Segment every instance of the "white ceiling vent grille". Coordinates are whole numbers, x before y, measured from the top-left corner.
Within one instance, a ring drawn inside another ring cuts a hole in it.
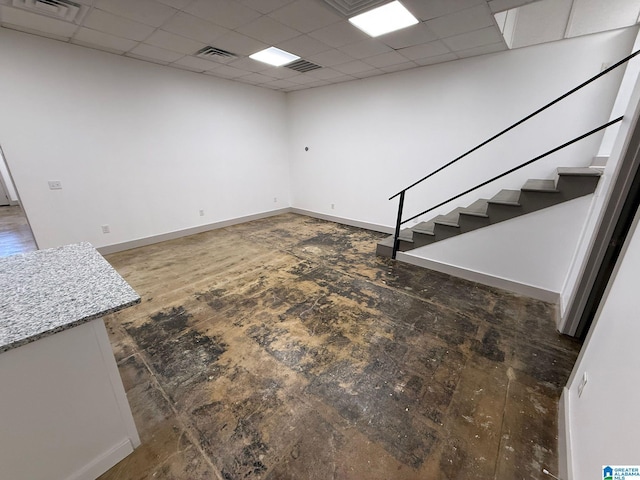
[[[341,14],[346,17],[350,17],[386,3],[388,3],[392,0],[324,0],[324,2],[335,9]]]
[[[233,59],[238,57],[237,55],[228,51],[210,46],[206,46],[196,52],[195,56],[206,59],[210,60],[215,59]]]
[[[305,60],[300,59],[300,60],[295,61],[284,66],[290,69],[303,73],[322,68],[321,66],[310,62]]]
[[[86,6],[78,4],[68,0],[13,0],[12,5],[17,8],[52,17],[69,22],[79,23],[87,10]]]

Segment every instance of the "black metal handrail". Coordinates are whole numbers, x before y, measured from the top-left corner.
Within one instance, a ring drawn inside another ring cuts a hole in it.
[[[622,120],[621,117],[591,131],[524,164],[508,171],[478,186],[473,188],[423,212],[403,221],[402,218],[405,193],[409,190],[474,152],[554,105],[625,63],[640,54],[640,50],[638,50],[584,82],[518,121],[444,165],[435,170],[397,193],[389,198],[389,201],[400,195],[398,212],[394,236],[392,258],[395,259],[399,244],[399,238],[401,225],[435,209],[445,204],[495,180],[544,157]]]

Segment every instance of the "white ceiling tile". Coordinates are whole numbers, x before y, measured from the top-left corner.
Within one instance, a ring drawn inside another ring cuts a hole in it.
[[[241,25],[251,22],[262,15],[257,11],[243,5],[235,0],[197,0],[184,9],[193,15],[210,21],[216,24],[233,30]]]
[[[267,76],[260,73],[252,73],[250,74],[239,78],[243,81],[254,84],[260,84],[267,83],[273,81],[273,78]]]
[[[445,54],[450,52],[447,46],[441,41],[436,41],[428,43],[414,46],[398,50],[397,52],[411,60],[416,60]]]
[[[73,39],[73,43],[85,46],[90,46],[98,48],[104,48],[114,52],[123,53],[130,50],[136,46],[138,42],[97,31],[82,27],[76,33]]]
[[[66,39],[70,38],[79,26],[73,24],[11,7],[3,6],[0,9],[0,16],[3,25],[12,25],[24,30],[44,33],[48,36],[54,36],[55,38]]]
[[[430,30],[430,28],[424,23],[419,23],[419,24],[406,28],[378,37],[384,43],[394,49],[399,49],[437,40],[438,36]]]
[[[160,48],[150,45],[140,44],[129,52],[128,55],[145,58],[167,63],[176,61],[182,57],[182,54]]]
[[[459,51],[500,42],[505,42],[497,26],[486,28],[463,34],[447,38],[442,41],[453,51]]]
[[[345,74],[351,75],[357,73],[362,73],[362,72],[375,70],[375,68],[370,65],[359,60],[354,61],[350,62],[339,65],[332,67],[336,70]]]
[[[116,15],[130,19],[138,22],[156,27],[160,26],[178,10],[153,0],[96,0],[94,4],[96,8],[107,11]]]
[[[165,5],[167,5],[175,8],[180,10],[182,9],[192,1],[193,0],[155,0]]]
[[[365,62],[375,67],[382,69],[382,68],[397,64],[406,63],[408,59],[394,51],[391,52],[367,58]]]
[[[249,72],[253,72],[255,73],[264,71],[272,67],[265,63],[257,61],[247,57],[233,61],[227,65]]]
[[[542,43],[560,40],[564,38],[570,14],[574,0],[547,0],[529,4],[517,9],[516,26],[511,37],[511,48],[517,48]]]
[[[638,21],[638,17],[640,13],[640,2],[637,0],[616,0],[613,2],[604,2],[601,0],[575,0],[567,32],[567,37],[572,37],[594,33],[633,25]]]
[[[308,33],[313,31],[344,20],[344,19],[332,10],[325,4],[319,1],[313,2],[306,0],[298,0],[286,6],[269,14],[269,16],[295,29],[304,33]]]
[[[323,68],[305,72],[310,77],[312,77],[316,79],[327,80],[344,76],[344,74],[338,71],[331,68]]]
[[[319,40],[335,48],[358,42],[370,38],[370,37],[346,21],[342,21],[314,31],[310,33],[310,36]]]
[[[126,19],[98,9],[93,9],[87,16],[83,22],[84,26],[99,31],[132,40],[141,41],[147,38],[154,31],[153,27],[136,22],[132,20]]]
[[[252,22],[237,28],[238,32],[271,45],[287,40],[300,35],[300,32],[292,29],[277,21],[267,16],[263,16]]]
[[[419,65],[424,66],[453,61],[458,59],[457,55],[453,53],[447,53],[449,54],[440,55],[426,58],[417,60],[414,61]]]
[[[185,56],[173,63],[180,65],[188,67],[194,70],[201,72],[215,69],[219,64],[201,58],[190,56]]]
[[[431,20],[426,23],[433,32],[441,38],[452,36],[464,33],[495,25],[495,21],[491,12],[485,3],[484,4]]]
[[[247,74],[247,70],[243,70],[227,65],[220,65],[213,69],[206,72],[205,73],[224,78],[236,78]]]
[[[391,51],[392,49],[377,39],[372,38],[338,48],[355,59],[361,59]]]
[[[389,73],[406,70],[410,69],[415,68],[419,65],[413,62],[405,62],[407,63],[402,63],[384,67],[380,67],[382,68],[380,69],[386,73]]]
[[[306,35],[301,35],[294,38],[274,45],[279,48],[304,58],[325,51],[329,50],[332,48],[326,44]]]
[[[213,46],[223,49],[238,55],[250,55],[268,47],[269,45],[234,31],[231,31],[216,39]]]
[[[403,3],[407,9],[411,11],[414,15],[422,20],[427,20],[443,16],[452,13],[479,5],[486,5],[486,0],[403,0]]]
[[[481,55],[499,52],[503,51],[508,50],[507,46],[503,43],[497,43],[493,44],[480,46],[469,49],[455,52],[459,58],[466,58]]]
[[[354,60],[353,58],[341,51],[336,49],[332,49],[309,57],[306,59],[319,65],[326,67],[348,62]]]
[[[298,72],[289,68],[283,67],[271,67],[261,72],[266,75],[278,79],[287,79],[292,77],[298,75]]]
[[[276,81],[269,82],[263,85],[271,88],[275,88],[280,89],[292,87],[296,86],[298,85],[294,83],[286,80],[274,80]]]
[[[385,73],[381,70],[377,69],[371,69],[373,70],[351,74],[356,78],[360,78],[360,79],[364,78],[368,78],[374,76],[381,75]]]
[[[208,44],[212,43],[215,39],[229,32],[229,30],[225,28],[183,12],[180,12],[174,16],[162,26],[163,30],[202,42]]]
[[[540,0],[492,0],[488,2],[488,4],[493,13],[500,12],[522,6],[523,5],[535,2]]]
[[[273,11],[283,7],[288,4],[292,3],[293,0],[240,0],[246,6],[260,12],[260,13],[267,14],[273,12]]]
[[[301,84],[308,84],[317,81],[317,79],[312,77],[308,76],[308,74],[302,74],[292,77],[291,76],[288,80],[294,83]]]
[[[183,54],[191,55],[196,53],[197,51],[206,46],[204,43],[195,41],[163,30],[156,30],[152,35],[145,40],[145,43]]]

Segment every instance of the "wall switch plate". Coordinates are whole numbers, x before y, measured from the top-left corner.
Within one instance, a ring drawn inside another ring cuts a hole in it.
[[[581,397],[584,389],[588,381],[587,373],[585,372],[584,372],[580,383],[578,387],[578,396]]]
[[[62,189],[62,186],[61,181],[48,181],[49,189],[54,190],[58,189]]]
[[[274,203],[277,203],[277,197],[274,197],[273,199]]]
[[[331,208],[332,210],[335,209],[335,204],[331,204]]]
[[[202,216],[206,215],[205,214],[203,209],[200,209],[199,211],[199,215]]]
[[[105,234],[106,234],[110,233],[110,229],[109,225],[102,225],[102,233]]]

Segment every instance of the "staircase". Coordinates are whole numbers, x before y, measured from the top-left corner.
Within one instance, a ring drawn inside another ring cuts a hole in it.
[[[528,180],[520,190],[502,190],[490,200],[481,199],[464,208],[457,208],[445,215],[440,215],[426,222],[420,223],[410,229],[401,230],[399,238],[399,251],[407,251],[519,216],[530,213],[583,196],[591,194],[595,191],[601,174],[600,170],[589,168],[558,168],[556,179],[543,180],[537,179]],[[376,254],[385,257],[392,257],[394,241],[393,235],[377,243]]]

